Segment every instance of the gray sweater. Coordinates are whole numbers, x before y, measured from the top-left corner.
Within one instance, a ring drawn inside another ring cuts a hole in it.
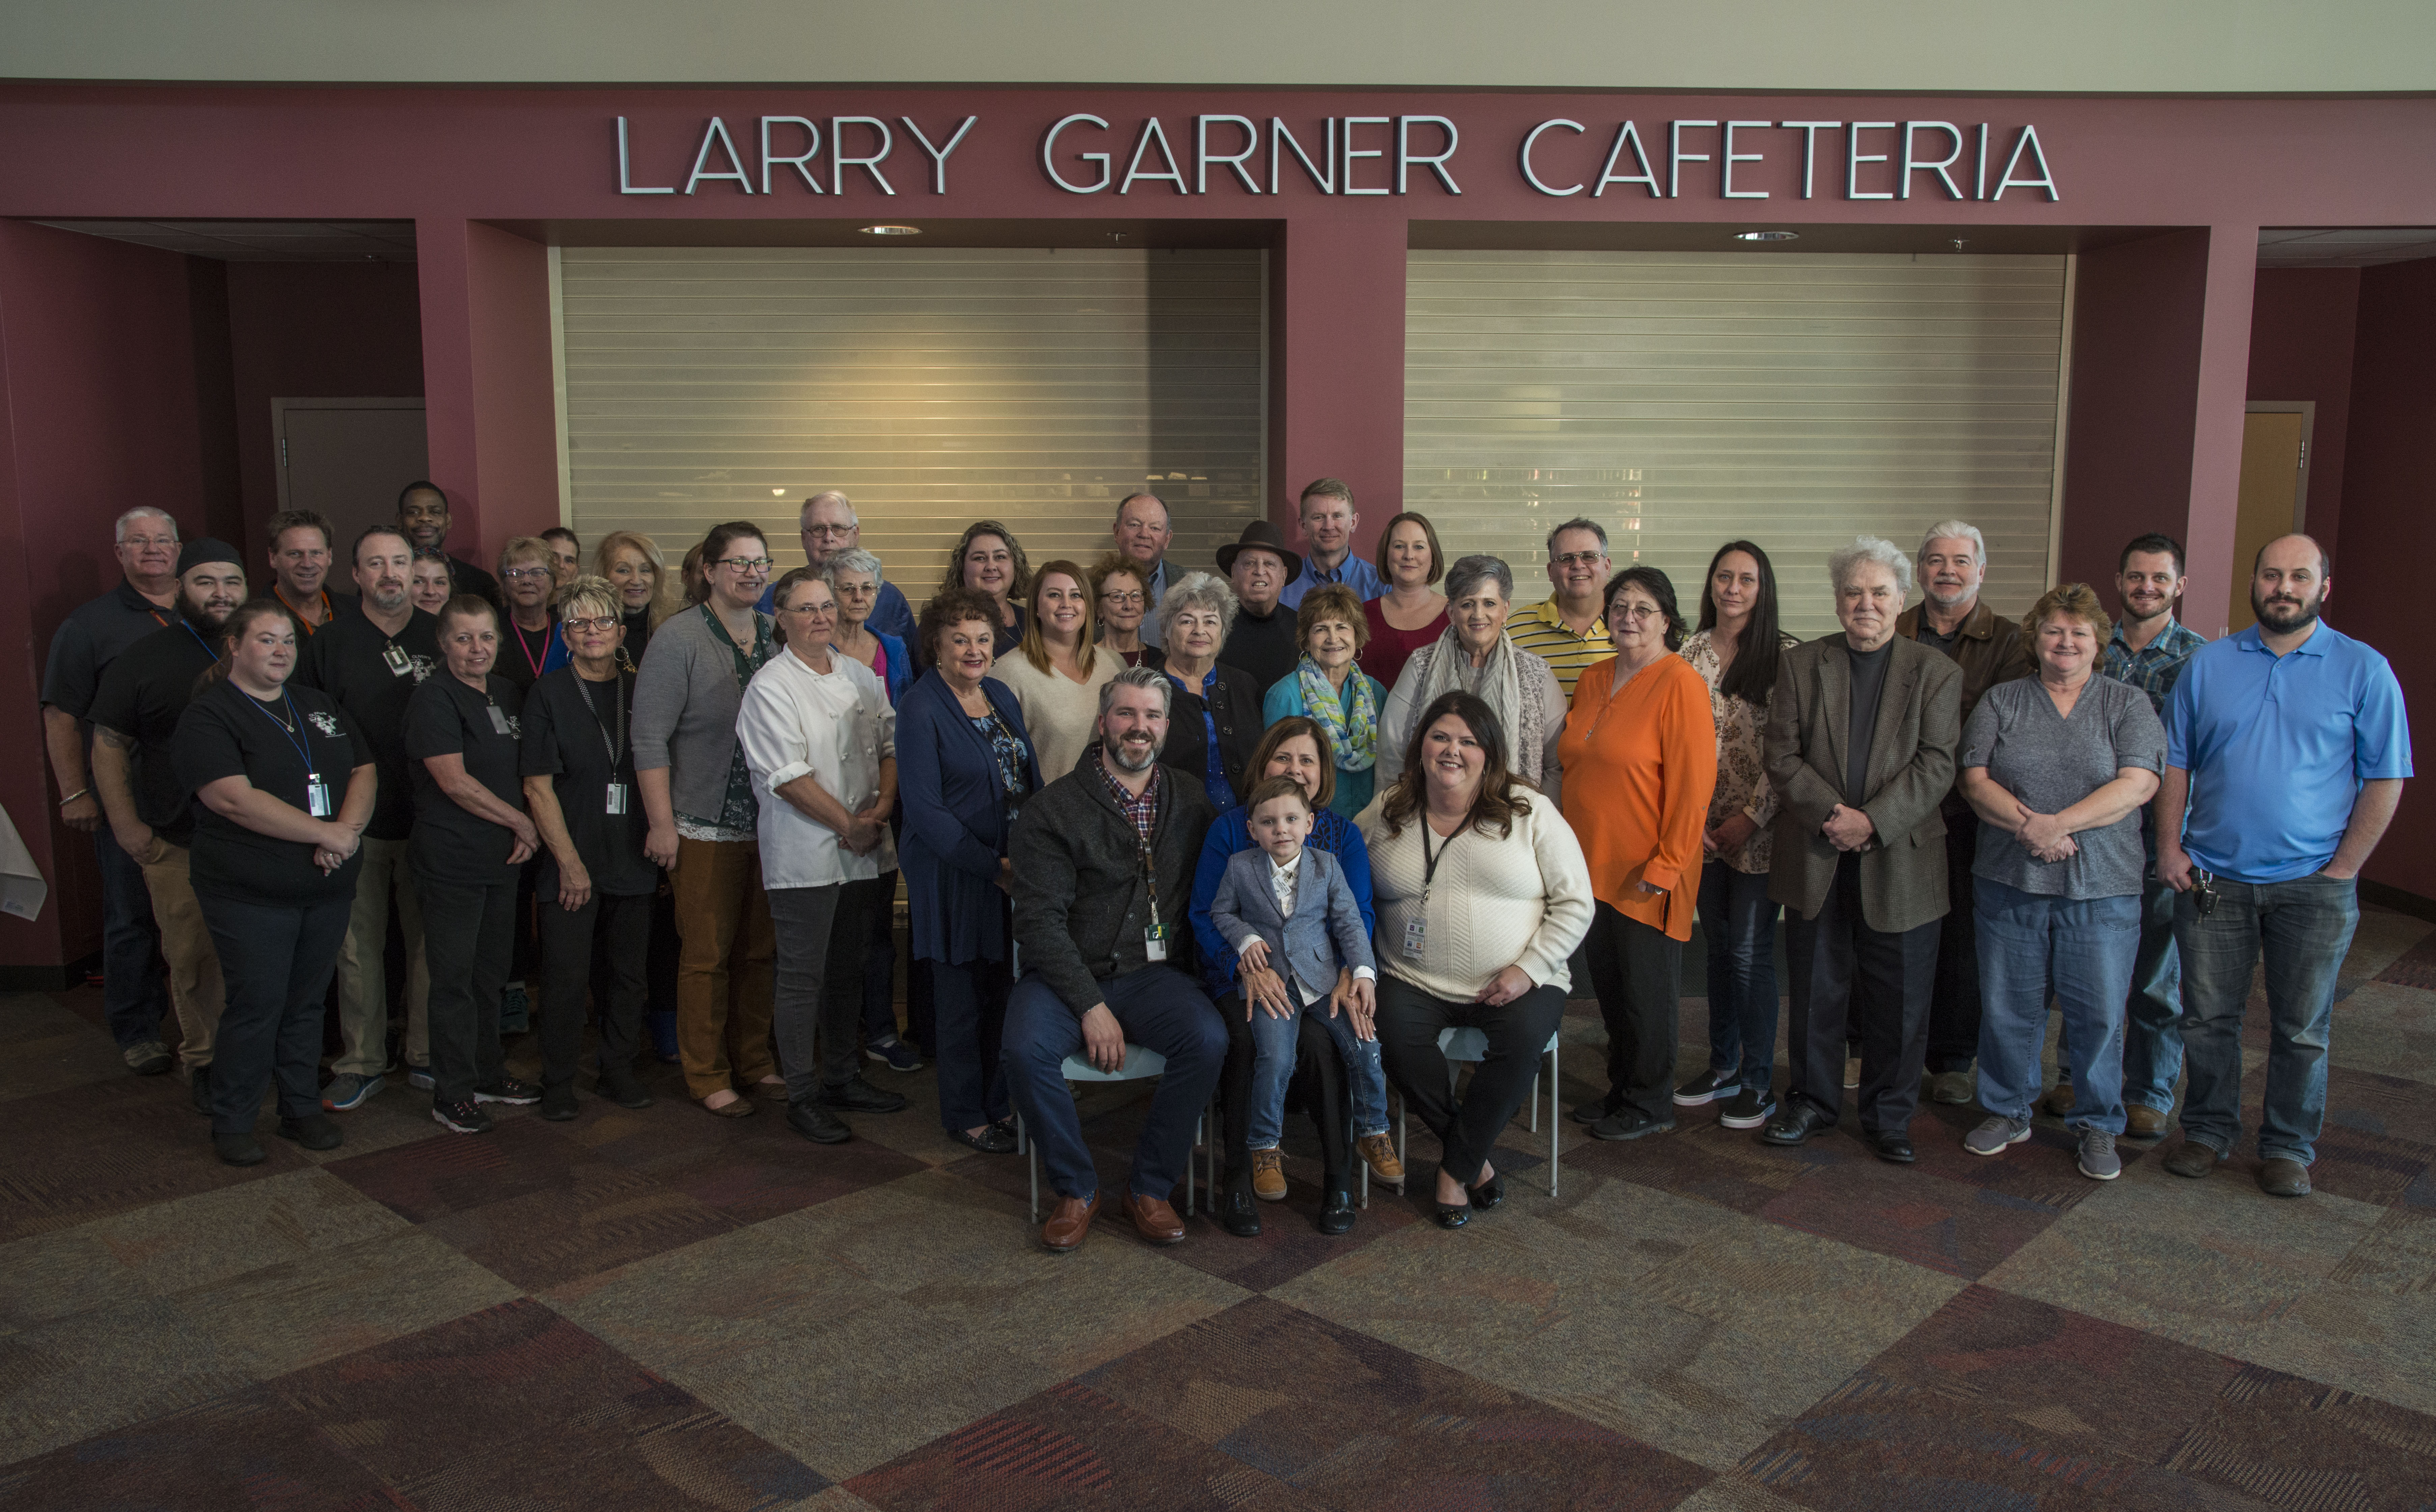
[[[1104,1000],[1099,982],[1147,965],[1145,936],[1152,916],[1137,830],[1107,792],[1088,753],[1071,773],[1033,795],[1022,808],[1009,848],[1014,880],[1013,925],[1026,970],[1037,970],[1077,1017]],[[1191,977],[1192,930],[1189,912],[1195,862],[1215,815],[1200,783],[1164,768],[1161,802],[1152,839],[1159,919],[1167,930],[1168,965]]]
[[[694,607],[690,606],[667,619],[652,634],[636,678],[631,737],[635,771],[670,769],[671,802],[678,812],[707,817],[721,814],[737,740],[736,728],[742,697],[733,650]]]

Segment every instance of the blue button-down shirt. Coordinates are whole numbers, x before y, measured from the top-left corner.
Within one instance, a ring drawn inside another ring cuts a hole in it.
[[[2161,720],[2182,669],[2192,654],[2207,644],[2205,638],[2170,617],[2164,629],[2142,649],[2133,652],[2125,640],[2121,622],[2116,624],[2103,654],[2102,674],[2143,690]]]
[[[1349,550],[1345,559],[1334,569],[1319,569],[1312,559],[1305,557],[1302,572],[1279,593],[1280,601],[1286,608],[1298,610],[1305,597],[1316,587],[1331,583],[1341,583],[1353,589],[1358,599],[1365,603],[1385,596],[1387,585],[1373,564]]]
[[[1145,586],[1146,600],[1143,618],[1138,634],[1144,647],[1160,648],[1162,644],[1158,628],[1157,609],[1168,587],[1171,574],[1163,558],[1151,575],[1151,580]]]
[[[2285,881],[2311,875],[2332,861],[2364,782],[2412,776],[2410,736],[2402,691],[2386,657],[2322,621],[2305,642],[2279,656],[2267,650],[2256,625],[2198,650],[2185,663],[2166,707],[2167,762],[2191,774],[2183,845],[2199,867],[2251,884]]]

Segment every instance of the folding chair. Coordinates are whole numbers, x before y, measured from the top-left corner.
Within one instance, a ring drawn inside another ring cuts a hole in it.
[[[1553,1034],[1545,1049],[1548,1063],[1544,1077],[1549,1095],[1548,1134],[1548,1192],[1553,1198],[1558,1193],[1558,1145],[1562,1123],[1559,1105],[1560,1030]],[[1458,1063],[1478,1064],[1487,1058],[1487,1036],[1483,1031],[1471,1028],[1450,1028],[1441,1032],[1437,1045],[1449,1064],[1449,1092],[1453,1091]],[[1539,1130],[1538,1096],[1543,1077],[1536,1071],[1525,1105],[1530,1111],[1529,1129],[1536,1134]],[[1398,1099],[1398,1159],[1406,1160],[1407,1111],[1400,1095]],[[1366,1207],[1367,1167],[1364,1167]]]
[[[1165,1070],[1165,1060],[1159,1053],[1129,1041],[1124,1061],[1116,1072],[1103,1072],[1080,1053],[1068,1056],[1060,1069],[1066,1083],[1116,1083],[1159,1077]],[[1204,1137],[1213,1126],[1213,1106],[1205,1108],[1195,1124],[1193,1151],[1187,1158],[1186,1215],[1196,1211],[1194,1160],[1206,1153],[1209,1163],[1208,1188],[1214,1190],[1216,1152],[1215,1139]],[[1031,1143],[1019,1111],[1017,1115],[1017,1138],[1027,1158],[1032,1222],[1039,1223],[1039,1180],[1036,1148]]]

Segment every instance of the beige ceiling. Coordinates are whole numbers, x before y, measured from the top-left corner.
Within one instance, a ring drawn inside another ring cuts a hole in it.
[[[0,71],[18,78],[264,81],[1120,83],[2121,93],[2419,92],[2436,90],[2436,5],[2425,0],[15,0],[0,7]]]

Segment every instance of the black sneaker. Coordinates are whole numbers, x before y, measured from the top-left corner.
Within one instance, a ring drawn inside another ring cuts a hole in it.
[[[174,1059],[165,1043],[153,1038],[122,1048],[123,1060],[130,1071],[139,1076],[154,1076],[167,1072],[174,1064]]]
[[[1610,1141],[1631,1140],[1657,1134],[1672,1132],[1679,1126],[1675,1119],[1654,1120],[1631,1110],[1620,1110],[1590,1124],[1588,1132],[1595,1138]]]
[[[788,1126],[804,1138],[815,1143],[829,1144],[844,1142],[852,1138],[851,1127],[826,1106],[814,1103],[790,1101],[785,1117]]]
[[[490,1132],[494,1125],[489,1114],[476,1101],[468,1100],[451,1103],[434,1103],[431,1113],[435,1121],[452,1132],[462,1134],[478,1134]]]
[[[1723,1127],[1739,1130],[1762,1127],[1772,1113],[1776,1104],[1772,1093],[1765,1088],[1743,1087],[1720,1110],[1718,1121]]]
[[[198,1115],[210,1117],[212,1113],[212,1098],[210,1081],[210,1068],[208,1064],[195,1069],[190,1074],[190,1104]]]
[[[261,1163],[266,1157],[265,1150],[251,1133],[216,1134],[212,1138],[215,1152],[223,1162],[235,1167],[248,1167]]]
[[[339,1148],[342,1143],[342,1134],[336,1121],[322,1112],[299,1118],[281,1117],[276,1131],[279,1137],[298,1143],[307,1150],[325,1151]]]
[[[653,1099],[640,1085],[631,1070],[611,1070],[602,1072],[596,1089],[599,1095],[629,1109],[642,1109],[653,1105]]]
[[[823,1088],[818,1100],[821,1106],[867,1113],[889,1113],[901,1110],[909,1105],[908,1098],[876,1087],[858,1073],[842,1086]]]
[[[578,1117],[577,1095],[572,1084],[545,1087],[540,1102],[539,1117],[548,1121],[570,1121]]]
[[[1593,1123],[1611,1115],[1616,1109],[1617,1104],[1611,1096],[1603,1095],[1574,1106],[1569,1112],[1569,1117],[1575,1121],[1584,1123]]]
[[[475,1101],[478,1103],[497,1103],[514,1105],[529,1105],[542,1101],[543,1091],[540,1087],[513,1077],[503,1077],[499,1082],[488,1087],[478,1086],[475,1089]]]
[[[1678,1106],[1696,1106],[1731,1096],[1736,1086],[1733,1073],[1708,1070],[1675,1091],[1671,1100]]]

